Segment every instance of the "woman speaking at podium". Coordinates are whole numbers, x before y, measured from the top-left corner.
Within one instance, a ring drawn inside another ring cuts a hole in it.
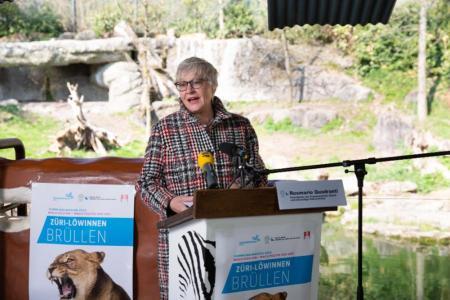
[[[137,190],[146,204],[159,215],[161,220],[187,209],[192,204],[194,191],[210,187],[225,188],[231,187],[236,179],[232,155],[219,151],[219,146],[223,144],[234,145],[245,153],[247,164],[257,170],[264,169],[264,165],[259,153],[257,136],[248,119],[236,114],[228,112],[219,98],[214,95],[218,85],[217,81],[218,73],[214,66],[205,60],[195,57],[191,57],[181,62],[177,69],[175,86],[179,92],[180,110],[162,119],[153,127],[146,151],[144,163],[141,173],[136,185]],[[158,260],[161,299],[168,299],[168,234],[167,229],[160,229],[159,235]],[[267,176],[261,176],[253,181],[253,186],[262,186],[266,184]],[[196,165],[198,158],[200,166]]]

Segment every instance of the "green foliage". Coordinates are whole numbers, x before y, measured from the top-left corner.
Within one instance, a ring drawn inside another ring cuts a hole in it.
[[[424,279],[424,290],[425,299],[450,299],[450,264],[448,256],[439,256],[437,249],[433,249],[432,254],[426,258],[425,263],[425,270],[433,270],[433,272],[428,272]]]
[[[450,49],[449,45],[450,23],[450,6],[447,0],[441,0],[432,6],[428,12],[427,58],[427,65],[429,76],[438,76],[445,79],[445,84],[448,88],[450,84]]]
[[[59,35],[63,31],[63,27],[60,20],[59,15],[58,17],[49,5],[45,5],[38,7],[34,6],[29,9],[26,14],[27,25],[27,32],[30,33],[36,32],[38,33],[42,33],[50,37],[54,37]]]
[[[18,33],[22,32],[25,26],[25,22],[23,14],[15,3],[5,3],[0,6],[0,37]]]
[[[230,1],[224,10],[225,36],[229,38],[230,37],[243,37],[255,34],[257,30],[255,21],[250,7],[247,1],[239,0]]]
[[[39,33],[46,37],[55,37],[63,31],[63,27],[60,19],[50,6],[46,4],[38,7],[36,6],[30,6],[23,10],[18,7],[16,3],[5,3],[0,6],[0,37],[15,34],[23,34],[29,37],[37,33]]]
[[[16,117],[19,117],[21,113],[21,112],[18,106],[16,105],[10,104],[8,105],[0,106],[0,116],[5,115],[3,116],[8,117],[8,115]]]
[[[307,25],[303,26],[295,26],[291,28],[285,28],[286,38],[291,44],[295,44],[299,42],[304,42],[312,44],[328,44],[335,43],[339,49],[344,50],[349,49],[351,42],[353,29],[349,26],[342,26],[320,25]]]
[[[197,0],[182,0],[177,10],[180,14],[169,26],[176,28],[177,32],[181,34],[195,33],[202,32],[206,33],[210,37],[216,37],[219,29],[217,4],[213,1]]]
[[[95,15],[93,23],[93,29],[95,33],[99,36],[103,36],[107,35],[112,32],[117,23],[123,20],[129,23],[131,23],[130,17],[132,14],[129,6],[122,7],[117,1],[117,6],[114,2],[105,7],[102,11]]]
[[[413,278],[411,278],[413,270],[410,261],[409,253],[403,249],[398,252],[395,256],[391,256],[383,257],[378,251],[371,240],[366,240],[365,260],[363,266],[363,276],[366,278],[365,283],[365,296],[369,299],[411,299],[412,295],[407,292],[415,291],[415,287]]]
[[[398,72],[406,72],[416,69],[417,62],[419,11],[419,5],[415,2],[410,2],[399,7],[392,15],[388,25],[369,25],[365,27],[356,27],[353,39],[353,51],[358,63],[356,68],[359,74],[364,77],[375,71],[384,70],[389,72],[393,71]],[[449,81],[450,63],[450,51],[448,47],[448,39],[450,31],[449,18],[450,9],[445,0],[439,0],[428,10],[427,17],[427,72],[429,77],[434,76],[439,76]]]
[[[153,36],[160,33],[164,33],[166,30],[165,25],[165,21],[167,18],[167,14],[166,7],[162,4],[165,2],[161,0],[159,1],[145,1],[143,4],[143,10],[138,10],[138,19],[135,21],[137,22],[134,26],[135,31],[140,35],[149,36]]]
[[[164,20],[167,18],[167,15],[166,7],[163,5],[163,1],[141,1],[142,5],[136,15],[133,6],[126,5],[120,2],[111,3],[104,7],[101,11],[96,13],[93,17],[92,27],[97,36],[110,36],[113,31],[115,26],[122,20],[127,22],[131,26],[138,36],[153,36],[160,33],[165,33],[167,24]]]
[[[409,4],[401,6],[398,12],[392,15],[389,25],[368,25],[365,27],[357,27],[355,34],[354,53],[358,61],[358,73],[363,76],[374,70],[381,69],[403,71],[413,69],[416,63],[418,35],[417,36],[418,20],[418,6]]]
[[[390,102],[394,101],[399,102],[403,101],[404,97],[416,86],[417,82],[415,76],[411,71],[407,73],[398,71],[382,69],[373,69],[363,77],[363,83],[374,90],[378,93],[383,94],[385,102]]]

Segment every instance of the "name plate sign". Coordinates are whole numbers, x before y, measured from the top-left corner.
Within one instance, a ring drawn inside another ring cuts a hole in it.
[[[342,180],[310,181],[283,180],[275,183],[277,192],[279,208],[280,210],[295,209],[329,207],[333,207],[347,204]]]

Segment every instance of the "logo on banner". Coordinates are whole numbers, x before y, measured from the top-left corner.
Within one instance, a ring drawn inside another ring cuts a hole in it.
[[[278,242],[292,240],[301,240],[310,239],[311,237],[311,232],[309,231],[304,231],[303,234],[303,239],[302,236],[290,236],[282,235],[272,236],[268,235],[264,236],[264,242],[265,244],[269,244],[274,242]]]
[[[253,244],[257,243],[261,241],[259,234],[255,234],[254,236],[251,236],[251,238],[247,240],[239,241],[239,246],[243,246],[249,244]]]
[[[309,231],[304,231],[303,238],[304,239],[310,239],[311,237],[311,232]]]
[[[51,198],[55,201],[62,200],[73,200],[74,198],[73,193],[71,192],[67,192],[69,193],[66,193],[62,196],[53,196],[53,198]]]

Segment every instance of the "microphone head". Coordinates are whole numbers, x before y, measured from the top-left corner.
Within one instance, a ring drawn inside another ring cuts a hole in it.
[[[219,145],[219,150],[224,153],[230,156],[232,156],[236,155],[237,149],[238,151],[238,146],[232,143],[224,142]]]
[[[205,165],[205,164],[209,164],[213,165],[214,163],[214,158],[212,153],[208,151],[203,151],[205,152],[200,152],[198,155],[197,162],[199,167],[203,170]]]

